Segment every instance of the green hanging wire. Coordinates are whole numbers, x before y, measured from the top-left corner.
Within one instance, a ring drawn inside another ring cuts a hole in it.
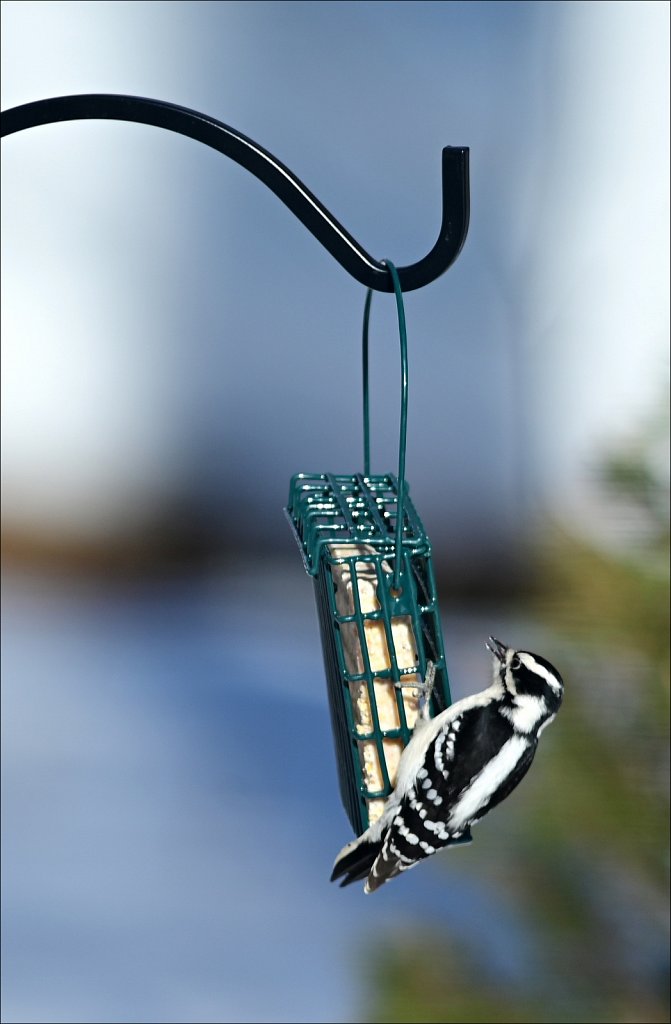
[[[364,449],[364,477],[370,476],[370,444],[369,419],[369,324],[372,295],[372,289],[367,289],[364,311],[362,349],[363,365],[363,427]]]
[[[401,559],[404,520],[405,488],[405,466],[407,427],[408,381],[407,348],[407,334],[402,291],[397,271],[393,263],[388,260],[381,260],[390,271],[393,282],[397,308],[400,342],[401,364],[401,399],[397,507],[397,515],[395,541],[395,562],[393,580],[393,590],[400,593],[401,587],[402,557]],[[363,359],[364,476],[370,476],[369,384],[369,326],[372,290],[368,289],[366,297],[364,311],[362,349]]]

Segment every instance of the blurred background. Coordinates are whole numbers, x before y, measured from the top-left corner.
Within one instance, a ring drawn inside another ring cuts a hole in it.
[[[445,144],[471,147],[471,225],[464,252],[444,278],[406,297],[411,371],[407,472],[412,496],[433,543],[453,697],[483,689],[489,677],[488,633],[546,655],[565,676],[566,702],[523,786],[479,826],[473,846],[437,857],[372,897],[328,885],[332,860],[351,834],[339,799],[312,587],[282,513],[293,472],[358,472],[362,465],[359,344],[364,292],[264,186],[231,161],[188,139],[148,126],[90,121],[35,128],[3,140],[3,1021],[10,1022],[659,1022],[668,1021],[668,551],[669,7],[659,2],[2,3],[2,108],[69,93],[116,92],[167,100],[214,116],[255,139],[291,168],[371,254],[404,266],[432,247],[440,221],[440,152]],[[393,471],[397,459],[398,345],[393,296],[376,295],[373,306],[373,470]]]

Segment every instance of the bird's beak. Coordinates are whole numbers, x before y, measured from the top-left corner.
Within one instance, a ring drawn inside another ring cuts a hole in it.
[[[494,637],[490,636],[485,646],[500,662],[503,662],[508,648],[502,643]]]

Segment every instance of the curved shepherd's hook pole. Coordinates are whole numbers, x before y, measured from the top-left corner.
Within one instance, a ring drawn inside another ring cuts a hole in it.
[[[136,122],[157,126],[195,139],[226,155],[247,169],[269,187],[348,272],[366,287],[385,292],[394,292],[392,279],[385,264],[372,258],[338,222],[292,172],[266,150],[241,133],[217,120],[192,110],[162,101],[138,97],[109,94],[88,94],[45,99],[9,109],[1,115],[1,133],[3,137],[28,128],[56,122],[83,119],[106,119]],[[448,269],[457,257],[465,241],[469,223],[469,149],[464,147],[447,147],[443,149],[442,172],[443,216],[438,240],[429,253],[415,264],[398,268],[398,275],[403,291],[414,290],[432,282]]]

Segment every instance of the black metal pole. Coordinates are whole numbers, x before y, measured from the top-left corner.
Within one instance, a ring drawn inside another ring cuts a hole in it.
[[[32,127],[63,121],[86,119],[107,119],[137,122],[163,128],[197,140],[224,154],[247,169],[271,189],[348,272],[363,285],[378,291],[393,292],[394,288],[387,266],[369,255],[292,172],[269,152],[246,136],[212,117],[166,102],[138,97],[109,94],[88,94],[45,99],[9,109],[1,114],[1,133],[3,137]],[[415,264],[397,268],[402,291],[418,289],[438,278],[456,259],[465,241],[469,222],[469,149],[464,147],[445,147],[442,158],[442,180],[443,212],[439,238],[429,253]]]

